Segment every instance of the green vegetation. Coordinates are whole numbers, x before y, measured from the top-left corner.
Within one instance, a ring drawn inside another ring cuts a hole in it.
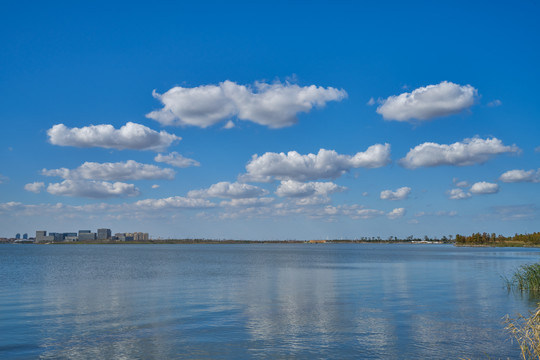
[[[507,285],[509,290],[512,289],[523,291],[536,292],[540,293],[540,263],[534,263],[536,264],[523,265],[516,271],[511,279],[506,279]]]
[[[503,246],[507,247],[516,246],[540,246],[540,232],[536,232],[531,234],[516,234],[510,237],[506,237],[501,235],[497,235],[494,233],[490,234],[483,232],[485,233],[475,233],[469,236],[456,235],[455,239],[456,245],[460,246]]]

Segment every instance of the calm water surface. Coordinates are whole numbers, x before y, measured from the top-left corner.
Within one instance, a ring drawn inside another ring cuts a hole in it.
[[[256,245],[68,245],[62,246],[0,245],[0,359],[108,359],[168,359],[172,358],[213,359],[291,358],[298,359],[382,359],[519,358],[518,349],[505,332],[502,317],[507,314],[526,313],[535,307],[535,301],[519,294],[508,293],[500,275],[510,275],[519,265],[540,261],[540,251],[535,249],[465,248],[442,245],[333,244],[315,245],[260,244]]]

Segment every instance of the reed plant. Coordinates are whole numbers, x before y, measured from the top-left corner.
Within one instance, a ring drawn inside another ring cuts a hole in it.
[[[517,318],[513,319],[507,316],[505,320],[506,327],[505,328],[511,335],[514,340],[519,344],[523,360],[535,359],[540,360],[540,305],[529,317],[525,317],[520,314],[519,313]]]
[[[516,271],[511,279],[505,279],[509,290],[513,289],[523,291],[536,292],[540,292],[540,263],[534,263],[536,264],[523,265]]]

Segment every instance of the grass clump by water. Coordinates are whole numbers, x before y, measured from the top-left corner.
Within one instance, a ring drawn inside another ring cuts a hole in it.
[[[512,319],[507,316],[505,322],[506,326],[505,328],[511,335],[515,341],[519,344],[523,360],[534,359],[540,359],[540,305],[530,317],[524,317],[520,313],[516,319]]]
[[[523,291],[536,292],[540,292],[540,263],[536,263],[534,264],[526,265],[522,265],[515,273],[511,279],[506,279],[508,289],[510,290],[513,289]]]
[[[540,360],[540,303],[530,316],[526,317],[520,314],[515,319],[511,318],[507,315],[505,321],[506,326],[505,328],[519,345],[521,351],[522,359],[526,360],[531,359],[535,359]],[[540,298],[540,262],[535,264],[523,265],[516,271],[511,279],[505,279],[507,284],[508,290],[516,290],[528,292],[530,297],[535,298]]]

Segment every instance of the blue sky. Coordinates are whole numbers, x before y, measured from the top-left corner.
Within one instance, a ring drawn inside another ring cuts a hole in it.
[[[186,237],[263,239],[356,238],[364,236],[435,236],[482,231],[510,234],[538,231],[540,212],[540,111],[538,107],[540,7],[535,1],[502,2],[274,2],[135,3],[13,2],[4,5],[0,18],[0,96],[1,100],[0,236],[14,236],[15,232],[34,234],[35,230],[70,231],[108,227],[115,232],[147,231],[154,237]]]

